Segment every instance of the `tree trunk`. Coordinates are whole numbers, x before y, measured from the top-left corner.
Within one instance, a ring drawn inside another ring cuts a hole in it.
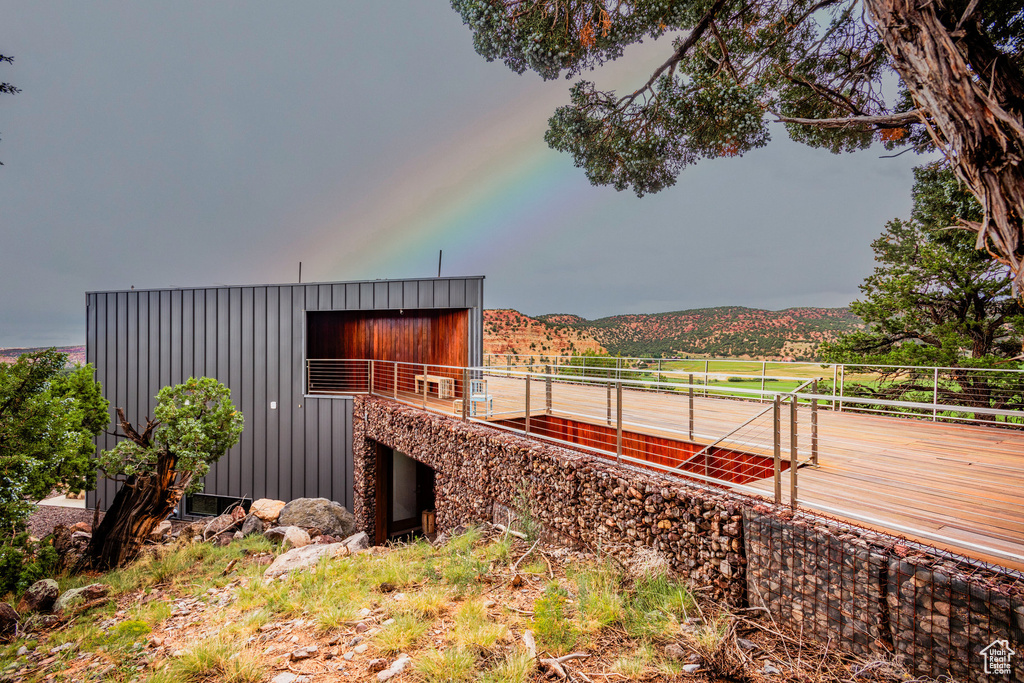
[[[966,224],[978,232],[978,248],[988,248],[997,259],[1010,267],[1017,293],[1024,291],[1024,140],[1024,78],[1018,68],[994,46],[975,18],[956,16],[944,0],[865,0],[865,5],[897,70],[918,107],[925,113],[929,134],[984,209],[984,222]]]
[[[143,544],[158,524],[163,521],[174,511],[191,480],[191,476],[177,482],[177,457],[166,450],[160,450],[154,474],[146,476],[133,476],[123,483],[99,526],[94,528],[91,540],[82,559],[84,566],[99,570],[107,570],[122,566],[137,557]],[[137,432],[126,418],[123,409],[118,408],[117,412],[123,436],[146,448],[152,448],[151,436],[159,423],[150,420],[142,433]]]
[[[83,558],[91,568],[103,571],[122,566],[137,557],[143,544],[158,524],[166,519],[176,508],[184,491],[185,485],[175,485],[174,456],[163,451],[158,461],[157,471],[154,475],[142,477],[132,477],[122,485],[98,528],[94,529],[91,541]]]

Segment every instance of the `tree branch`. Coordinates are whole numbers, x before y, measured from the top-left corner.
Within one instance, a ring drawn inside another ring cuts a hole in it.
[[[879,128],[898,128],[917,123],[923,123],[923,113],[916,109],[909,112],[891,115],[861,116],[822,119],[785,117],[775,112],[771,112],[776,118],[777,122],[790,123],[827,128],[841,128],[869,126]]]
[[[642,93],[650,89],[654,82],[668,69],[681,61],[689,50],[706,32],[715,16],[725,4],[725,0],[717,0],[714,4],[691,31],[669,59],[657,69],[643,86],[630,95],[624,97],[616,104],[616,108],[630,104]]]

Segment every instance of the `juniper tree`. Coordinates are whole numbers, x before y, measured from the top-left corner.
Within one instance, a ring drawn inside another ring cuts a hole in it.
[[[100,385],[94,381],[92,365],[66,369],[67,355],[50,349],[21,355],[13,364],[0,364],[0,530],[6,534],[21,527],[33,508],[33,502],[41,500],[57,487],[67,487],[75,491],[90,488],[95,469],[93,437],[101,432],[109,422],[107,401],[102,398]]]
[[[97,569],[111,569],[134,559],[154,528],[174,511],[184,494],[199,490],[211,464],[220,459],[228,449],[237,443],[243,428],[243,418],[230,401],[230,390],[214,378],[192,378],[179,385],[165,387],[158,392],[155,416],[137,430],[127,418],[122,407],[117,409],[120,442],[111,450],[102,452],[99,458],[100,469],[107,477],[120,481],[121,485],[99,526],[95,529],[85,556],[87,563]]]
[[[570,104],[556,109],[544,138],[552,148],[569,153],[593,183],[633,189],[640,196],[673,185],[682,169],[702,159],[739,155],[768,143],[770,122],[782,122],[792,139],[836,152],[867,148],[877,137],[891,148],[938,148],[983,207],[977,218],[962,218],[960,224],[977,232],[977,247],[987,247],[1024,283],[1024,118],[1024,55],[1024,12],[1016,0],[709,0],[450,0],[472,31],[476,50],[488,60],[501,60],[516,72],[535,71],[544,78],[573,77],[621,56],[627,45],[668,35],[673,41],[665,62],[631,93],[618,94],[581,79],[570,89]],[[895,94],[885,85],[889,79],[899,82]]]
[[[893,219],[872,245],[877,266],[860,287],[863,297],[850,305],[853,312],[863,320],[868,329],[844,336],[838,342],[824,344],[819,353],[830,362],[871,364],[886,379],[877,387],[860,387],[884,398],[903,398],[917,391],[930,402],[934,391],[932,370],[923,373],[884,366],[934,366],[952,368],[942,375],[950,380],[939,385],[939,401],[1000,408],[1024,407],[1024,377],[1013,380],[997,374],[971,372],[971,368],[1003,368],[1020,369],[1024,336],[1024,308],[1012,294],[1012,283],[1005,271],[987,252],[974,249],[973,240],[963,231],[949,228],[960,220],[978,220],[983,210],[976,200],[959,184],[951,172],[933,164],[915,169],[914,203],[910,220]]]

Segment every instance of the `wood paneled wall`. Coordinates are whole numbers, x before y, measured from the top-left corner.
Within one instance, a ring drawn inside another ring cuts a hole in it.
[[[681,469],[733,483],[743,484],[773,476],[773,461],[771,457],[722,448],[711,448],[710,452],[684,463]],[[616,449],[617,433],[613,427],[554,416],[531,415],[531,433],[609,452],[613,455]],[[628,456],[665,466],[675,467],[702,449],[705,445],[634,432],[623,431],[623,453]],[[500,423],[519,429],[524,429],[525,419],[500,420]],[[783,470],[788,469],[788,462],[783,462]]]

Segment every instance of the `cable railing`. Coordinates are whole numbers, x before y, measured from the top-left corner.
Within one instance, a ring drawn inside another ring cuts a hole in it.
[[[822,404],[829,409],[915,417],[939,421],[998,423],[1002,425],[1024,425],[1014,414],[1024,410],[1024,363],[1015,363],[1016,367],[982,368],[848,364],[826,364],[810,362],[733,359],[656,358],[596,356],[485,354],[485,367],[493,370],[541,372],[548,368],[550,372],[588,380],[629,379],[651,380],[667,391],[685,391],[688,384],[731,389],[731,395],[763,402],[768,394],[793,392],[798,384],[810,378],[819,380],[814,393],[828,394]],[[743,389],[756,388],[762,394],[753,396]],[[707,389],[698,388],[699,395],[707,395]]]
[[[1024,570],[1024,491],[1011,483],[1024,478],[1024,430],[991,429],[991,421],[1024,422],[1024,410],[959,406],[943,403],[834,395],[828,382],[820,378],[804,378],[784,391],[762,390],[759,381],[743,386],[705,382],[703,377],[655,378],[627,370],[612,377],[569,375],[552,366],[539,371],[507,366],[462,367],[389,361],[320,359],[307,361],[307,387],[310,394],[366,393],[546,441],[632,467],[652,470],[806,511],[815,511],[876,528],[910,535],[918,541]],[[990,420],[989,424],[959,424],[907,418],[916,415],[965,415]]]

